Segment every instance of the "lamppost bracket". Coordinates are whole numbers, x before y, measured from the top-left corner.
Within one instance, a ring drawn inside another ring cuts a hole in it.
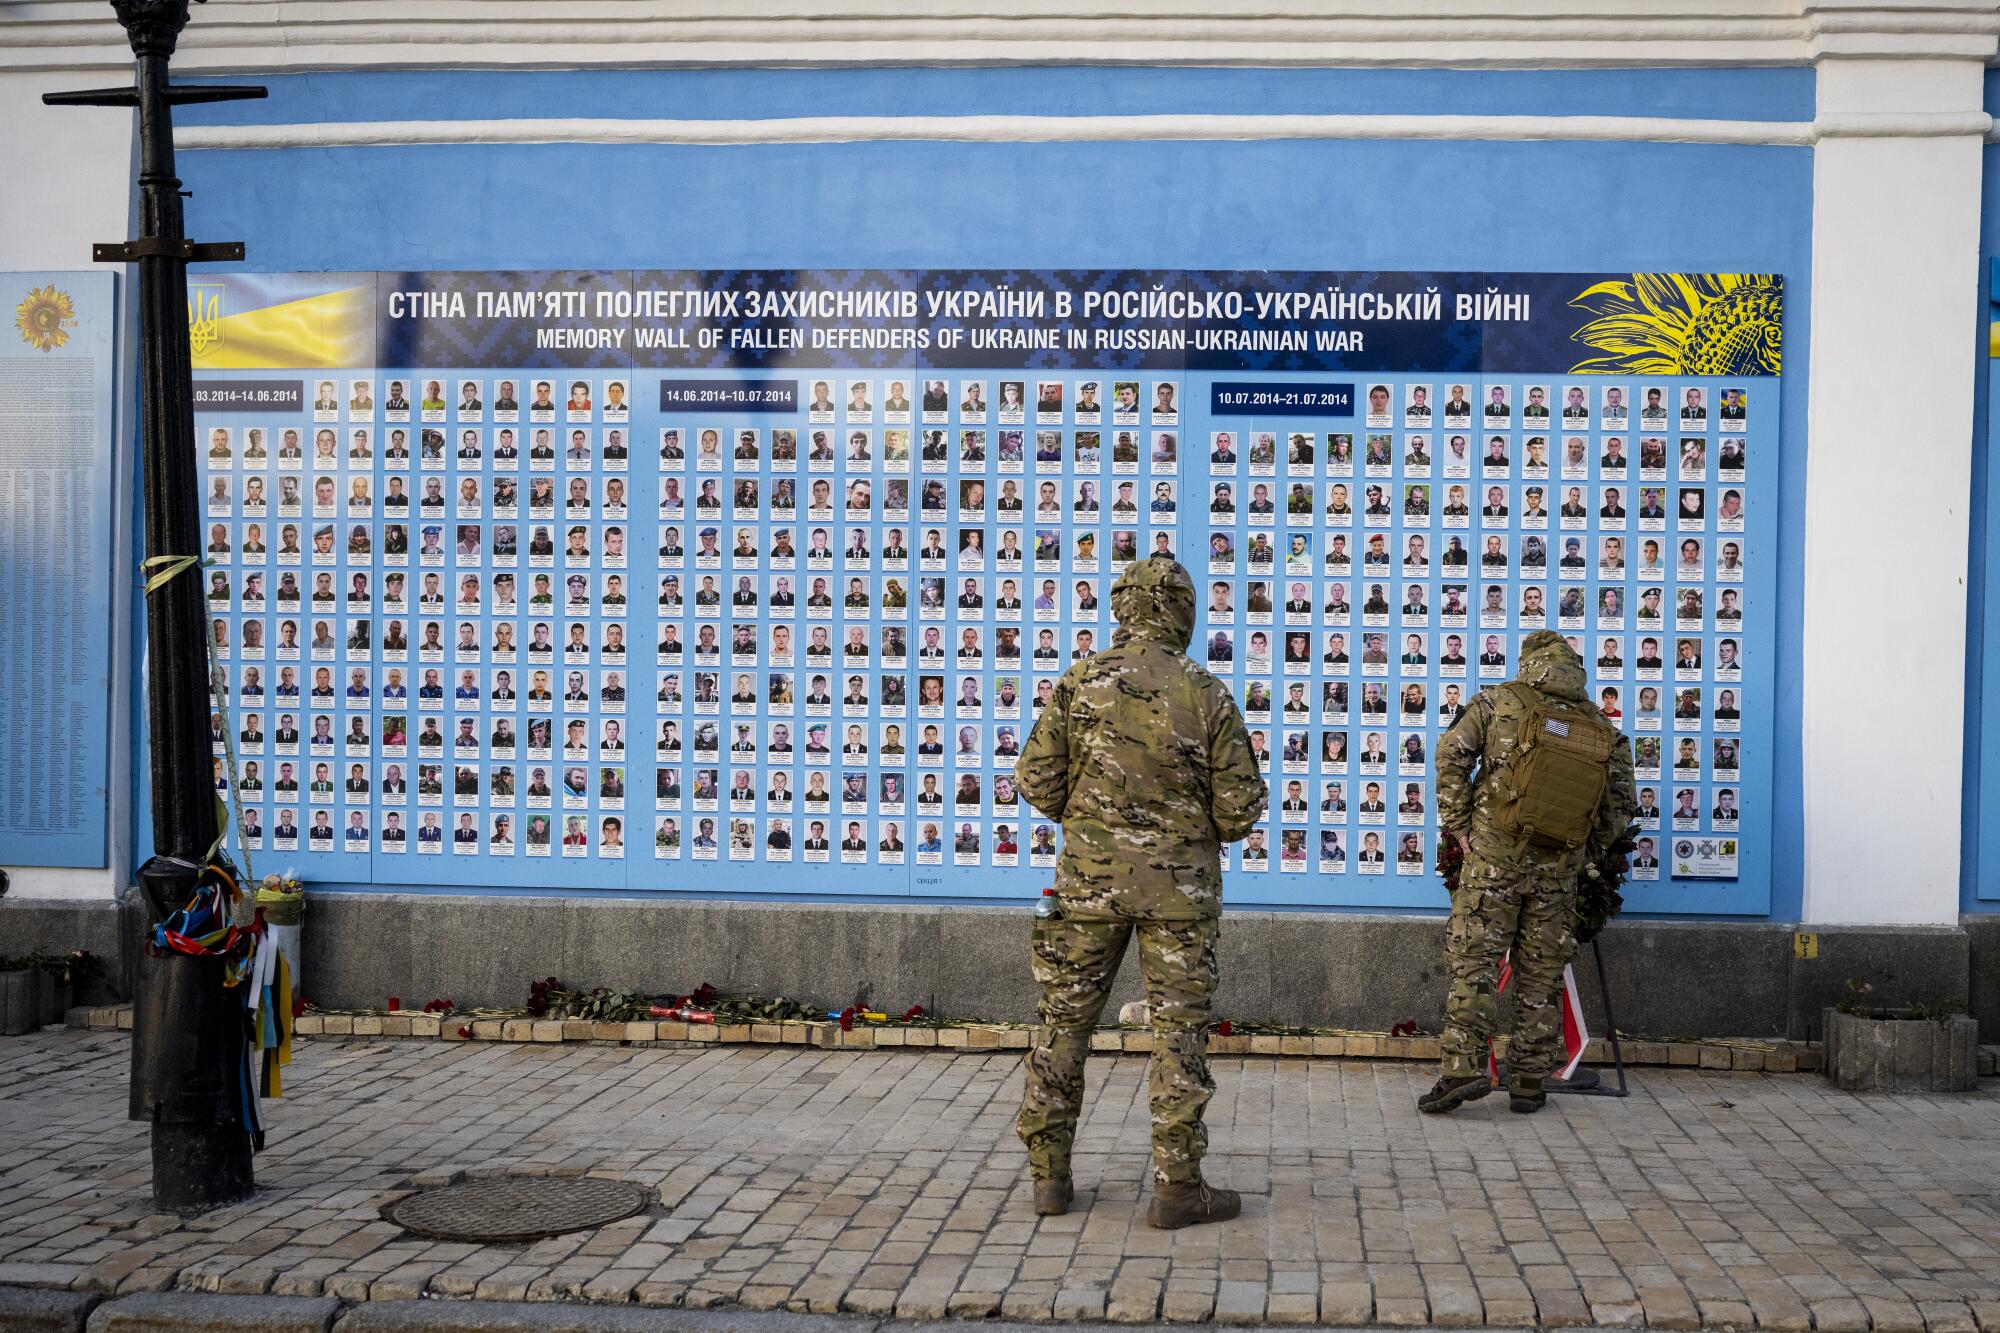
[[[169,106],[262,99],[268,96],[268,89],[257,85],[169,85],[163,91]],[[44,93],[42,100],[48,106],[89,106],[134,107],[138,105],[138,90],[134,87]]]
[[[120,243],[94,243],[93,260],[97,262],[126,263],[149,257],[163,257],[191,262],[227,262],[244,260],[246,252],[245,243],[241,241],[202,243],[181,239],[151,237]]]

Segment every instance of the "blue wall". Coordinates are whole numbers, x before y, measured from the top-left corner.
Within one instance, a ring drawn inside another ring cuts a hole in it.
[[[840,115],[1337,114],[1615,115],[1738,120],[1811,120],[1815,111],[1815,76],[1810,69],[1549,71],[1150,69],[1114,67],[1057,68],[523,72],[442,71],[421,73],[309,74],[268,78],[269,100],[190,108],[178,114],[185,124],[252,124],[362,120],[586,117],[719,119]]]
[[[2000,627],[1988,623],[1986,613],[1989,590],[2000,586],[2000,516],[1990,502],[1992,435],[1992,370],[2000,361],[1989,361],[1988,324],[2000,307],[1991,302],[1993,265],[2000,254],[2000,147],[1988,146],[1983,153],[1980,277],[1983,295],[1975,328],[1970,331],[1970,353],[1978,361],[1973,432],[1968,589],[1967,699],[1962,836],[1962,907],[1968,911],[2000,911],[2000,846],[1987,846],[1988,830],[2000,830],[2000,784],[1989,790],[1982,783],[1983,772],[2000,765],[2000,713],[1985,709],[1985,695],[2000,667]],[[2000,110],[2000,73],[1987,72],[1984,103],[1989,114]]]
[[[1273,141],[1241,143],[962,144],[933,142],[709,148],[536,145],[184,153],[196,232],[246,238],[256,269],[1028,266],[1361,269],[1772,271],[1786,275],[1789,364],[1783,380],[1773,918],[1798,916],[1803,834],[1798,736],[1811,183],[1810,150],[1669,144]],[[1083,70],[314,75],[273,80],[274,100],[189,111],[186,122],[511,116],[1251,112],[1413,111],[1805,119],[1813,114],[1809,70],[1492,73],[1391,71]]]

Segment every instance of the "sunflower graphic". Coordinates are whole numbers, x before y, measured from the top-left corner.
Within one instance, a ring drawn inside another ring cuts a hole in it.
[[[1710,375],[1777,375],[1782,359],[1782,277],[1774,274],[1634,274],[1630,280],[1611,280],[1591,286],[1568,303],[1595,317],[1570,337],[1604,354],[1578,362],[1569,372]]]
[[[51,285],[39,289],[31,288],[16,308],[15,323],[22,339],[32,347],[45,352],[65,346],[69,337],[68,328],[76,319],[74,303],[70,295]]]

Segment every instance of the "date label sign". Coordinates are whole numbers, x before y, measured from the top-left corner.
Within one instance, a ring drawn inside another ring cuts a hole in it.
[[[307,407],[303,379],[235,379],[229,380],[197,381],[193,386],[195,410],[201,412],[299,412]]]
[[[1239,381],[1214,381],[1211,390],[1211,412],[1217,416],[1269,415],[1348,417],[1354,416],[1355,386],[1351,383],[1302,383]]]
[[[663,380],[660,387],[660,407],[663,412],[688,411],[795,413],[798,409],[798,382],[794,380],[724,380]]]

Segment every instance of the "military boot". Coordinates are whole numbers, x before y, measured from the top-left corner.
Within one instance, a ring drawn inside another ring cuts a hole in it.
[[[1039,1216],[1065,1216],[1074,1197],[1074,1190],[1071,1178],[1066,1174],[1061,1176],[1035,1180],[1033,1189],[1034,1211]]]
[[[1441,1076],[1428,1092],[1420,1096],[1417,1103],[1418,1109],[1425,1113],[1446,1113],[1463,1104],[1484,1097],[1492,1090],[1490,1081],[1483,1074],[1467,1077]]]
[[[1156,1184],[1148,1215],[1149,1225],[1159,1229],[1177,1229],[1187,1226],[1228,1220],[1239,1215],[1242,1201],[1238,1192],[1214,1187],[1198,1181],[1191,1184]]]
[[[1547,1104],[1547,1095],[1545,1089],[1539,1085],[1532,1088],[1518,1087],[1510,1090],[1510,1110],[1515,1113],[1530,1114],[1540,1111]]]

